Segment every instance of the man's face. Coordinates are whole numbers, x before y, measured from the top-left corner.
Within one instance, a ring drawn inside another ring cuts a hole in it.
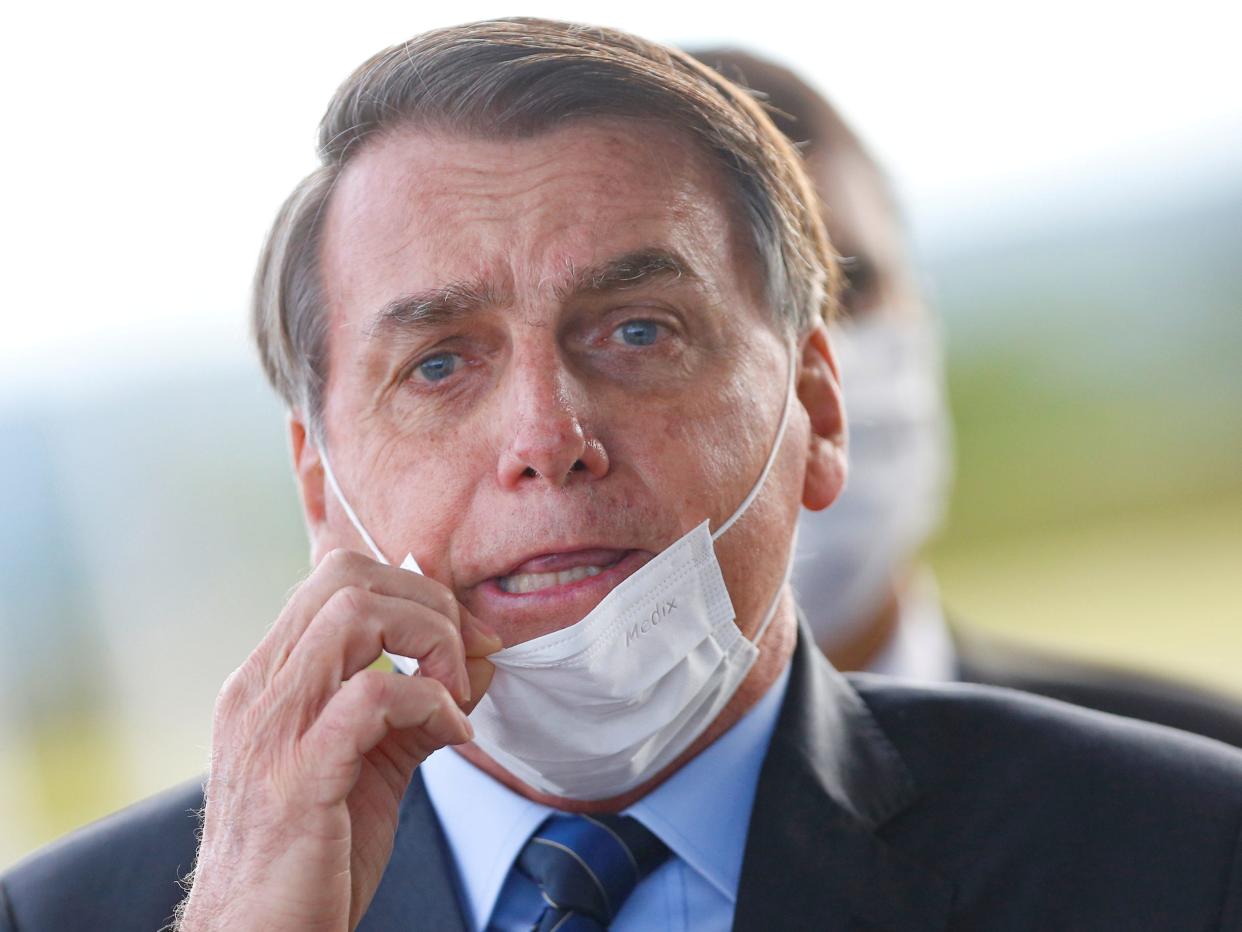
[[[426,574],[450,586],[464,605],[513,644],[577,622],[623,579],[706,518],[715,527],[734,510],[755,481],[771,447],[784,400],[790,353],[763,300],[758,263],[733,214],[722,178],[685,136],[643,121],[601,119],[510,142],[408,130],[377,140],[349,164],[331,198],[320,252],[328,320],[329,380],[325,393],[325,437],[337,475],[358,514],[390,561],[412,552]],[[804,484],[810,440],[807,412],[795,401],[781,455],[757,502],[716,547],[743,631],[754,624],[779,584]],[[316,559],[334,546],[360,546],[337,504],[322,497],[322,472],[313,450],[303,446],[297,458]]]
[[[847,285],[840,299],[845,317],[861,321],[879,312],[920,318],[927,312],[918,292],[899,219],[872,165],[848,146],[814,148],[807,153],[807,169],[826,208],[823,217],[831,242],[838,253],[845,257],[843,265]]]

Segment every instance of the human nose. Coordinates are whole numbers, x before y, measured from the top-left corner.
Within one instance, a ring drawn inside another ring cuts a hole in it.
[[[586,478],[600,478],[608,472],[609,462],[604,446],[584,425],[582,410],[585,399],[583,387],[551,352],[516,360],[512,367],[503,420],[513,428],[498,461],[498,478],[502,487],[513,489],[529,481],[544,482],[556,487],[565,486],[576,472]]]

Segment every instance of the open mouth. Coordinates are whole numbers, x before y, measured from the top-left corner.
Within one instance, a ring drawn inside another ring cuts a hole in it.
[[[530,573],[507,576],[497,578],[497,585],[504,592],[512,594],[523,594],[575,582],[602,573],[605,567],[588,565],[561,572],[549,573]]]
[[[591,550],[571,553],[549,555],[526,561],[508,574],[493,578],[497,588],[505,594],[516,595],[535,593],[567,586],[601,575],[612,569],[635,552],[628,550]]]

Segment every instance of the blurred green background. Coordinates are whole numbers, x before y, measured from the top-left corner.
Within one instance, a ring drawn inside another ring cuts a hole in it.
[[[1181,676],[1242,696],[1242,262],[1242,185],[1226,185],[1180,203],[1131,208],[980,243],[976,248],[935,256],[932,266],[949,335],[949,386],[957,433],[957,484],[947,528],[930,552],[950,608],[964,621],[1045,646]]]

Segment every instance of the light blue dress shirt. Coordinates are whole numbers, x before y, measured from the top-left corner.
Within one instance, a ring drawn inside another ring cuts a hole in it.
[[[636,888],[610,927],[615,932],[727,930],[731,928],[751,810],[760,771],[788,683],[789,667],[738,723],[646,797],[624,811],[656,834],[670,848],[671,857]],[[534,883],[511,867],[531,834],[553,810],[514,793],[447,748],[434,753],[421,767],[428,793],[445,832],[462,885],[467,925],[476,932],[528,932],[545,906]]]

